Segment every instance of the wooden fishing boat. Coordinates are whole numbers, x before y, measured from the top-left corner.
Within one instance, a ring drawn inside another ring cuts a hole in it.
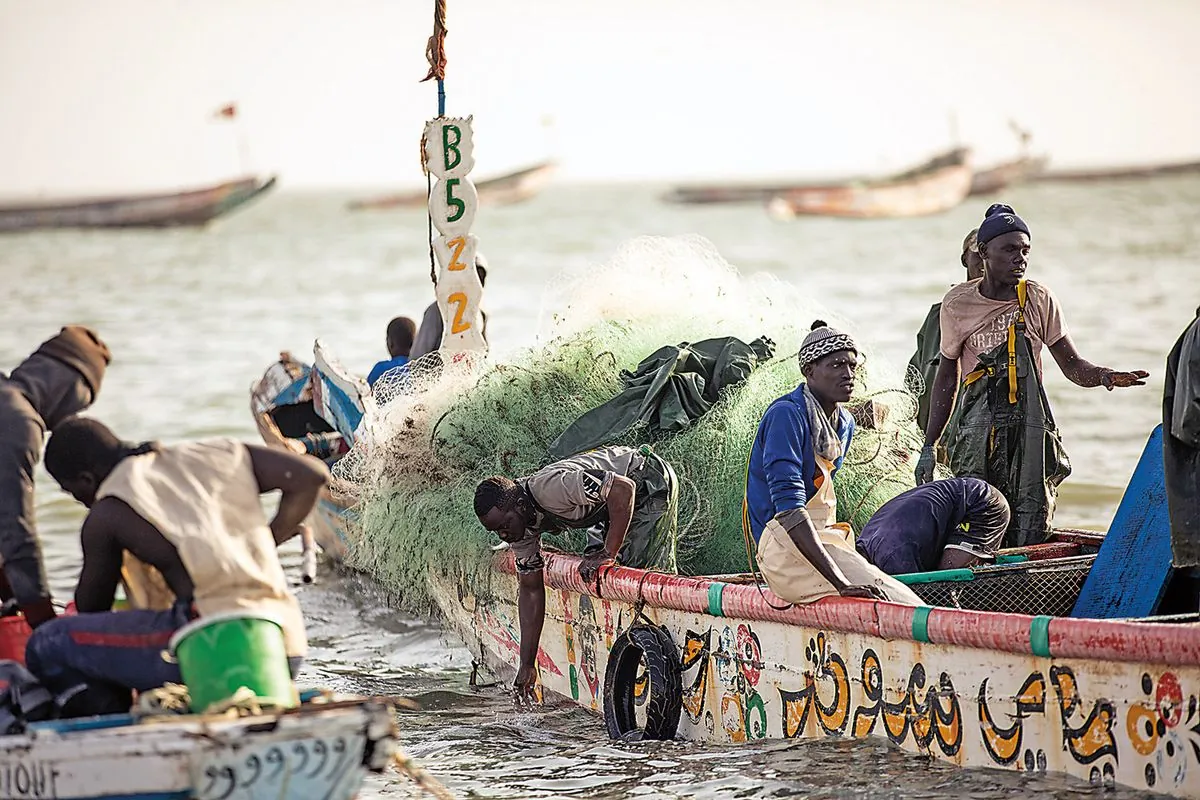
[[[324,359],[323,349],[318,348],[327,372],[323,373],[319,363],[315,377],[313,367],[297,360],[285,351],[264,373],[263,377],[251,387],[251,412],[260,435],[267,445],[302,454],[311,454],[331,464],[347,451],[352,443],[322,413],[321,397],[330,395],[328,374],[334,371]],[[342,561],[352,540],[357,499],[351,487],[335,479],[324,489],[308,522],[317,545],[333,560]],[[342,391],[335,387],[334,395]]]
[[[547,161],[476,183],[480,203],[487,205],[509,205],[528,200],[543,190],[550,182],[557,169],[557,162]],[[374,210],[425,207],[428,202],[428,195],[425,189],[355,201],[348,204],[350,210]]]
[[[590,587],[579,579],[577,557],[555,554],[546,559],[546,617],[538,657],[541,687],[604,715],[611,736],[639,737],[639,730],[725,745],[757,740],[827,737],[880,737],[911,751],[965,766],[1065,772],[1096,784],[1120,784],[1187,797],[1200,797],[1200,624],[1127,620],[1098,620],[904,605],[833,597],[805,606],[789,606],[747,575],[700,579],[615,567]],[[497,559],[498,580],[484,596],[447,574],[431,574],[435,597],[443,614],[481,663],[505,678],[514,674],[520,641],[516,578],[511,557]]]
[[[1112,180],[1142,179],[1165,176],[1200,173],[1200,161],[1187,161],[1137,166],[1126,166],[1079,170],[1054,170],[1036,176],[1036,180],[1044,182],[1090,182]]]
[[[908,171],[880,180],[790,188],[771,197],[767,204],[768,212],[776,218],[790,218],[800,215],[818,215],[863,218],[909,217],[939,213],[953,208],[962,202],[970,188],[972,175],[968,162],[970,152],[962,147],[941,154]]]
[[[1012,185],[1033,179],[1042,174],[1048,162],[1047,157],[1028,157],[1024,156],[984,170],[977,171],[973,174],[968,196],[974,196],[993,193]]]
[[[0,233],[42,228],[78,228],[202,226],[264,194],[275,185],[277,179],[273,176],[265,180],[254,177],[247,177],[206,187],[178,192],[89,198],[43,202],[0,205]]]
[[[687,204],[746,203],[763,203],[775,196],[798,186],[794,183],[773,183],[767,184],[745,183],[722,183],[718,184],[699,184],[673,187],[661,197],[666,202]]]
[[[367,773],[384,771],[396,752],[397,730],[391,701],[384,698],[357,698],[305,704],[286,711],[238,717],[219,715],[164,715],[138,718],[122,715],[29,723],[24,733],[0,737],[0,797],[69,800],[127,799],[148,800],[227,800],[254,798],[351,800],[357,794]]]

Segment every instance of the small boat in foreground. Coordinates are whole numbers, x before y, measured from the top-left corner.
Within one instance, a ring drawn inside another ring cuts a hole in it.
[[[1043,173],[1048,162],[1048,157],[1028,157],[1024,156],[974,173],[968,194],[969,197],[993,193],[1019,183],[1034,179]]]
[[[25,733],[0,736],[0,798],[54,798],[58,800],[114,800],[125,797],[140,800],[246,800],[269,797],[278,800],[350,800],[357,795],[368,772],[382,772],[397,754],[397,732],[392,701],[386,698],[356,698],[307,703],[285,711],[238,717],[219,715],[165,715],[140,718],[122,715],[28,723]]]
[[[0,205],[0,233],[43,228],[119,228],[191,226],[202,226],[266,193],[275,185],[277,179],[273,176],[265,180],[254,177],[247,177],[206,187],[178,192],[88,198],[54,201]]]
[[[543,190],[549,183],[557,169],[557,162],[547,161],[475,183],[481,205],[505,205],[517,203],[531,198]],[[385,209],[426,207],[428,203],[427,191],[422,189],[409,192],[349,202],[349,210],[381,210]]]
[[[801,215],[817,215],[862,218],[910,217],[939,213],[955,207],[964,200],[971,186],[972,173],[968,164],[969,149],[957,148],[941,154],[914,168],[884,179],[814,186],[792,187],[771,197],[766,207],[772,216],[785,219]]]

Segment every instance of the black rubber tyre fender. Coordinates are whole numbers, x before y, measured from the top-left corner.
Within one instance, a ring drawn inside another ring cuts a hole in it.
[[[682,693],[680,657],[670,634],[662,627],[639,623],[618,636],[609,654],[605,673],[603,704],[605,721],[610,737],[619,740],[668,740],[675,738],[682,711]],[[644,658],[649,697],[646,707],[646,728],[639,730],[635,714],[634,693],[640,665]]]

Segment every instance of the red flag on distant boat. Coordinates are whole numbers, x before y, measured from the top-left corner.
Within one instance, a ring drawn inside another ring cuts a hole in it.
[[[230,103],[219,108],[213,113],[214,118],[227,119],[232,119],[236,117],[237,111],[236,104]]]

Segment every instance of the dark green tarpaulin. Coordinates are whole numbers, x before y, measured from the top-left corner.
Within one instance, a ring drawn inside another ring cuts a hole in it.
[[[761,336],[749,345],[734,337],[721,337],[690,344],[662,347],[643,360],[632,373],[623,370],[622,377],[625,388],[613,399],[587,412],[568,427],[549,447],[549,457],[554,460],[619,441],[621,436],[635,426],[646,425],[649,437],[682,431],[711,408],[718,398],[722,389],[743,383],[755,367],[772,357],[774,344]]]
[[[1048,536],[1057,498],[1057,487],[1071,470],[1038,375],[1023,324],[1017,324],[1016,344],[1017,403],[1010,403],[1007,342],[979,357],[979,367],[986,375],[960,387],[956,405],[942,439],[947,449],[950,468],[957,477],[979,477],[1002,491],[1012,510],[1010,525],[1003,540],[1004,548],[1042,543]]]

